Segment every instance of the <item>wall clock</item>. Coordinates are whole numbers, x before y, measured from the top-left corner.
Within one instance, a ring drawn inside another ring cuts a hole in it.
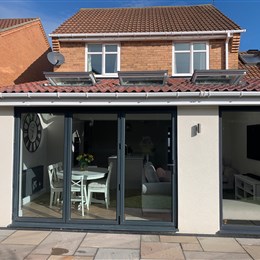
[[[40,144],[42,135],[42,128],[41,123],[39,117],[36,113],[28,113],[25,118],[24,120],[23,127],[23,140],[26,147],[29,152],[35,152],[38,148]]]

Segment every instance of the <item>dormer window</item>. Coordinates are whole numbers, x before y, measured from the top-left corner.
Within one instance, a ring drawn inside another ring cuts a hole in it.
[[[203,70],[208,69],[209,65],[208,64],[209,56],[208,43],[206,42],[175,42],[173,45],[173,75],[180,76],[188,76],[192,75],[192,74],[195,69],[199,70]]]
[[[88,72],[92,72],[97,76],[117,76],[117,72],[120,68],[119,63],[119,50],[120,48],[118,44],[87,44],[86,47],[86,69]]]

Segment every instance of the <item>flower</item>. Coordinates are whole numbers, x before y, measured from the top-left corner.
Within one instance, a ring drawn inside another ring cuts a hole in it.
[[[81,154],[78,156],[77,156],[76,160],[79,161],[80,164],[86,164],[86,165],[90,163],[94,160],[94,156],[92,154],[86,153],[88,154],[84,153],[82,154]]]

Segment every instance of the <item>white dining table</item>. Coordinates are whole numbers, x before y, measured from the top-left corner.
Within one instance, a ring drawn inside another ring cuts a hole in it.
[[[73,168],[72,171],[72,175],[82,175],[84,176],[84,180],[92,180],[104,178],[108,172],[108,170],[107,168],[99,167],[90,167],[85,170],[81,170],[78,168]]]
[[[91,180],[100,179],[105,177],[108,171],[108,168],[98,167],[90,167],[85,170],[80,170],[80,168],[72,168],[72,175],[83,175],[85,181]],[[63,179],[63,170],[57,173],[58,177],[58,178]]]

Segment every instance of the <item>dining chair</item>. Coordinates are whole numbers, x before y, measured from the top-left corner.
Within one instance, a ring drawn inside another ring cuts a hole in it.
[[[80,202],[81,212],[82,210],[82,216],[84,216],[84,207],[86,203],[87,205],[87,196],[86,185],[84,182],[84,176],[82,175],[77,175],[75,174],[71,176],[71,202]]]
[[[87,208],[88,210],[91,203],[92,202],[94,202],[106,204],[106,206],[107,210],[110,203],[110,193],[109,188],[110,180],[112,169],[113,164],[111,161],[108,167],[108,172],[105,178],[99,179],[100,180],[91,181],[88,185],[88,195]],[[93,193],[104,193],[104,200],[94,200],[93,197]]]
[[[53,202],[54,199],[55,203],[56,205],[58,201],[58,199],[63,191],[63,182],[59,181],[58,178],[57,173],[57,169],[56,165],[50,165],[46,168],[48,168],[48,172],[50,185],[50,208],[52,208]]]

